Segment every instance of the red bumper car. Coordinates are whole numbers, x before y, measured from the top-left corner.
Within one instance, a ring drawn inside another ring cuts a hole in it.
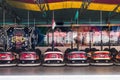
[[[64,56],[62,52],[56,51],[51,51],[47,52],[43,54],[44,56],[43,62],[43,66],[64,66],[65,65],[64,60]]]
[[[114,58],[115,63],[114,64],[116,65],[120,65],[120,50],[117,55],[116,53],[115,60]]]
[[[89,65],[88,60],[87,53],[83,51],[73,51],[67,54],[67,61],[66,65],[71,66],[88,66]]]
[[[19,55],[19,62],[18,66],[39,66],[41,64],[40,57],[36,52],[31,52],[27,51],[25,52],[21,52]]]
[[[108,51],[96,51],[92,53],[91,58],[91,65],[113,65],[112,57],[110,52]]]
[[[9,52],[0,52],[0,66],[16,66],[16,58],[14,54],[15,53]]]

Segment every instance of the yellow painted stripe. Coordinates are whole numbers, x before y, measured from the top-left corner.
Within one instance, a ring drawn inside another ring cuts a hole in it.
[[[120,12],[120,7],[119,7],[116,12]]]
[[[71,2],[73,1],[65,1],[67,2],[63,2],[49,3],[48,5],[50,10],[56,10],[60,9],[73,8],[80,8],[80,7],[82,3],[79,1]],[[7,4],[8,3],[14,7],[24,9],[36,11],[40,11],[40,10],[37,4],[24,3],[22,2],[14,1],[10,0],[12,1],[8,0],[7,0]],[[47,10],[47,7],[46,8]]]
[[[118,5],[114,4],[105,4],[95,3],[91,3],[88,8],[90,10],[95,10],[108,11],[113,11],[113,9]]]
[[[38,11],[40,10],[38,6],[36,5],[38,4],[33,4],[20,2],[16,1],[8,0],[5,1],[10,4],[12,6],[18,8],[25,9],[29,10]]]
[[[82,3],[81,1],[65,1],[63,2],[49,3],[48,5],[50,10],[67,9],[68,8],[80,8]],[[24,9],[36,11],[40,11],[40,10],[37,4],[26,3],[15,1],[10,0],[6,0],[7,2],[8,3],[14,7]],[[95,3],[91,3],[88,8],[88,10],[94,10],[109,11],[113,11],[113,9],[118,5],[116,4],[107,4]],[[117,11],[115,12],[119,12],[120,10],[120,6]],[[47,6],[46,9],[47,11]]]
[[[71,8],[80,8],[82,3],[83,2],[77,1],[73,2],[71,1],[68,1],[64,2],[51,3],[47,4],[49,5],[49,9],[52,10],[64,9]]]

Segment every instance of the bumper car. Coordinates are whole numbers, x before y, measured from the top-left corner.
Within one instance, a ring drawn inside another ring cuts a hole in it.
[[[83,51],[73,51],[67,54],[67,61],[66,65],[69,66],[88,66],[89,65],[87,55],[87,53]]]
[[[11,48],[15,47],[15,49],[18,49],[27,48],[29,44],[28,45],[29,39],[28,40],[29,35],[27,30],[25,33],[25,29],[20,27],[16,28],[11,27],[11,29],[10,27],[7,33],[8,35],[8,42],[9,40],[8,45],[7,47]]]
[[[32,51],[27,51],[23,52],[20,52],[19,57],[19,62],[18,66],[39,66],[41,64],[40,57],[36,52]]]
[[[10,52],[0,52],[0,66],[16,66],[16,55],[15,57],[14,53]]]
[[[64,60],[64,56],[62,52],[58,51],[47,51],[49,52],[45,52],[43,55],[43,66],[64,66],[65,65]]]
[[[120,50],[117,55],[116,53],[115,60],[114,61],[116,62],[113,64],[117,65],[120,65]]]
[[[94,65],[113,65],[111,53],[108,51],[96,51],[92,53],[91,58],[91,63],[89,64]]]

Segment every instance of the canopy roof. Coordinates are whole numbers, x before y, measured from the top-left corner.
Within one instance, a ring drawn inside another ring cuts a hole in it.
[[[85,8],[85,6],[86,6],[88,10],[95,10],[108,11],[112,11],[117,7],[119,8],[115,11],[118,12],[119,12],[120,8],[120,7],[117,6],[120,4],[120,0],[6,0],[9,4],[17,8],[27,9],[28,10],[38,11],[42,10],[40,8],[40,6],[46,10],[56,10],[61,9],[76,8],[83,8],[83,4]]]
[[[34,24],[34,18],[37,25],[38,24],[51,24],[52,22],[51,23],[53,16],[53,9],[54,11],[54,18],[56,22],[56,23],[61,24],[67,24],[71,25],[71,23],[75,23],[75,25],[77,21],[79,25],[80,24],[98,24],[98,25],[102,23],[103,24],[107,24],[107,22],[110,22],[112,24],[120,24],[120,4],[120,0],[0,0],[0,24],[2,25],[4,22],[4,20],[6,24],[12,23],[16,23],[16,22],[20,24],[28,24],[28,20],[30,24]],[[29,18],[28,19],[28,14],[29,14]],[[78,21],[75,20],[78,19]],[[4,11],[5,9],[5,13]],[[78,14],[77,12],[78,10]]]

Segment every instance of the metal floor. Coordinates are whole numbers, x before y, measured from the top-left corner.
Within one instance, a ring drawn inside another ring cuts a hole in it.
[[[40,66],[38,67],[1,67],[0,70],[0,75],[119,75],[120,73],[120,66],[96,66],[80,67],[66,67],[68,66],[60,67],[44,67]]]

